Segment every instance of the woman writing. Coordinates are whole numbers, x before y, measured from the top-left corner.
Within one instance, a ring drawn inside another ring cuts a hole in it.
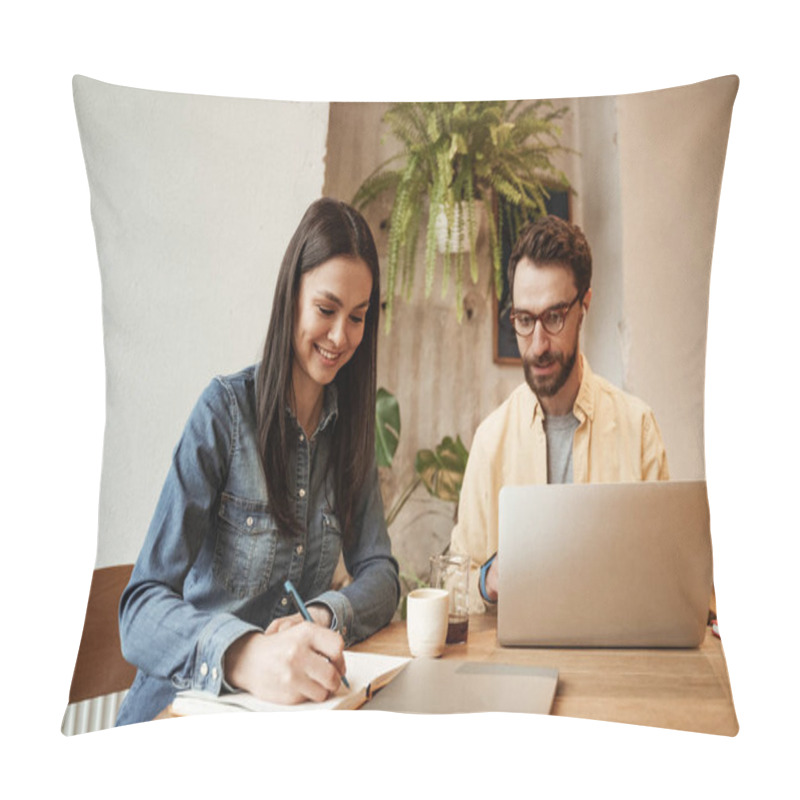
[[[199,398],[177,447],[144,544],[120,604],[120,630],[124,657],[139,669],[119,713],[117,725],[152,719],[172,701],[177,690],[192,688],[212,693],[239,688],[266,700],[287,703],[324,700],[339,687],[344,670],[343,647],[366,637],[391,620],[399,597],[396,561],[392,558],[374,460],[374,421],[378,319],[380,297],[378,257],[370,230],[359,213],[339,201],[323,199],[311,204],[290,242],[280,267],[262,362],[235,375],[215,378]],[[302,621],[283,585],[289,578],[305,600],[315,624]],[[337,592],[329,588],[341,551],[353,582]]]

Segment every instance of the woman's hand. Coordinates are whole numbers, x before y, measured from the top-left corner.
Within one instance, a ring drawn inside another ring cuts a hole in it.
[[[249,692],[260,699],[278,703],[293,704],[309,700],[317,702],[323,701],[338,690],[345,672],[344,641],[337,632],[301,620],[287,625],[288,618],[283,618],[281,630],[271,631],[275,622],[263,633],[247,633],[228,648],[224,661],[226,679],[232,686]]]
[[[303,617],[299,612],[288,616],[274,619],[267,628],[265,632],[267,634],[280,632],[303,622]],[[308,611],[314,622],[324,628],[330,628],[332,620],[332,613],[327,606],[320,604],[312,604],[308,606]]]

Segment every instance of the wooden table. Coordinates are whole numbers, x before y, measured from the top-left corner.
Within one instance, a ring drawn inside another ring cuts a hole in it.
[[[649,649],[515,648],[501,647],[496,640],[496,616],[489,614],[471,617],[467,644],[447,646],[442,658],[551,667],[559,669],[559,681],[552,711],[555,715],[634,724],[732,736],[738,732],[738,723],[733,704],[726,664],[720,640],[708,628],[704,642],[696,649]],[[409,656],[404,622],[394,622],[363,642],[350,649],[357,651]]]

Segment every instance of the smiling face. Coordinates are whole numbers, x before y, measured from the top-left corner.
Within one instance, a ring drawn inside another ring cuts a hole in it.
[[[583,314],[588,309],[592,289],[588,289],[581,303],[576,303],[567,312],[563,329],[556,335],[546,333],[541,321],[537,321],[531,335],[524,337],[516,335],[527,383],[539,399],[546,414],[561,415],[571,411],[579,388],[582,375],[579,363],[579,337]],[[518,263],[514,279],[513,302],[515,310],[537,315],[549,309],[565,307],[575,299],[577,291],[571,269],[558,263],[536,264],[527,258],[522,258]]]
[[[303,274],[296,302],[293,338],[293,389],[296,398],[316,398],[354,354],[364,335],[366,315],[372,289],[372,276],[369,268],[363,260],[350,256],[335,256]]]

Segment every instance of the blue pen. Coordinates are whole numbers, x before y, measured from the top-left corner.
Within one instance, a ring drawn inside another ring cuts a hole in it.
[[[302,599],[290,580],[286,580],[284,586],[285,590],[291,594],[300,613],[307,622],[314,622],[307,609]],[[350,689],[350,685],[345,676],[342,676],[341,679],[346,688]]]

